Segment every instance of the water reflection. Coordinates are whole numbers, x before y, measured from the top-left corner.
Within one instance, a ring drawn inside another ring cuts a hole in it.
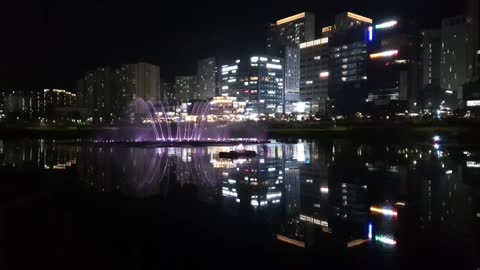
[[[300,141],[294,144],[274,143],[262,145],[249,145],[244,148],[257,151],[257,157],[232,160],[218,158],[219,152],[232,150],[228,147],[163,148],[96,147],[90,144],[78,144],[43,140],[34,142],[20,142],[0,141],[0,164],[2,169],[34,168],[51,171],[71,171],[92,190],[100,192],[121,192],[128,195],[141,196],[157,195],[168,196],[168,187],[174,183],[178,185],[192,184],[197,187],[199,200],[219,206],[235,215],[247,212],[264,217],[272,223],[278,240],[297,246],[308,248],[329,247],[353,248],[363,246],[393,250],[414,245],[417,237],[436,238],[456,243],[473,254],[479,254],[479,235],[480,205],[479,201],[480,149],[426,144],[408,147],[395,145],[383,146],[361,145],[339,140],[332,143],[324,143]]]

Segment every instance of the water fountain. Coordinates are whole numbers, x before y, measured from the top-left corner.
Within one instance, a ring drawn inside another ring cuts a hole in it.
[[[134,103],[137,112],[142,111],[145,115],[144,123],[149,123],[153,134],[153,138],[147,140],[137,138],[133,140],[97,140],[96,143],[107,144],[123,144],[143,146],[169,146],[192,145],[226,145],[242,143],[252,143],[269,142],[267,141],[262,141],[256,138],[237,138],[221,136],[217,136],[217,138],[209,137],[204,134],[208,123],[208,116],[211,107],[211,103],[207,101],[197,102],[193,104],[189,117],[174,117],[168,113],[168,104],[159,103],[157,107],[150,101],[146,101],[141,98],[137,98]]]

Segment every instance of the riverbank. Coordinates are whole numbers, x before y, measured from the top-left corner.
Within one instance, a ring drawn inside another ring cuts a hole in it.
[[[228,136],[235,137],[258,137],[265,139],[295,140],[300,138],[307,139],[322,139],[326,140],[341,139],[387,142],[394,141],[429,141],[433,136],[438,135],[451,141],[473,144],[478,144],[478,138],[480,134],[480,124],[474,123],[451,123],[445,122],[412,124],[414,123],[342,123],[336,124],[329,122],[282,123],[252,122],[234,124],[228,127]],[[26,138],[39,139],[75,139],[110,138],[120,139],[126,137],[130,134],[136,134],[146,130],[148,128],[130,127],[115,127],[111,126],[103,127],[96,126],[64,127],[34,126],[30,127],[10,126],[0,126],[0,139],[22,139]]]

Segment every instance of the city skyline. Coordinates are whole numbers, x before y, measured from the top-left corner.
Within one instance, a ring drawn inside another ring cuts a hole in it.
[[[198,59],[214,56],[234,56],[265,52],[265,38],[268,24],[285,17],[308,10],[316,15],[316,38],[323,27],[330,25],[336,13],[348,10],[377,19],[387,18],[391,16],[404,16],[415,19],[421,27],[440,27],[440,20],[444,17],[460,14],[463,10],[463,3],[458,3],[453,7],[441,9],[434,13],[428,11],[430,2],[416,4],[412,1],[407,1],[388,7],[391,3],[376,2],[340,4],[336,3],[319,4],[312,1],[305,1],[301,3],[276,2],[273,6],[268,3],[255,3],[261,12],[250,17],[248,22],[244,22],[244,13],[249,11],[242,8],[227,11],[216,3],[204,3],[201,9],[175,7],[166,10],[155,4],[142,3],[131,6],[106,2],[80,5],[54,3],[10,4],[2,17],[6,24],[5,38],[12,41],[2,45],[4,54],[4,64],[0,70],[6,79],[0,83],[1,89],[15,89],[72,88],[85,71],[102,66],[115,65],[145,61],[160,66],[165,77],[172,81],[175,75],[195,74]]]

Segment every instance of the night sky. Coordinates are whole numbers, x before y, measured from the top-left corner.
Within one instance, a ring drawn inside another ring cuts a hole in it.
[[[463,10],[463,0],[455,1],[448,7],[441,1],[401,0],[355,0],[269,1],[259,0],[225,1],[133,1],[32,1],[14,0],[0,3],[0,90],[59,88],[72,88],[85,71],[103,65],[114,65],[144,61],[160,65],[162,76],[171,80],[174,75],[195,74],[197,59],[214,55],[233,56],[249,53],[262,52],[265,45],[265,29],[269,22],[306,10],[316,13],[317,23],[317,35],[322,26],[333,24],[335,14],[347,10],[376,19],[386,18],[399,14],[415,19],[423,27],[439,26],[442,17],[460,14]]]

